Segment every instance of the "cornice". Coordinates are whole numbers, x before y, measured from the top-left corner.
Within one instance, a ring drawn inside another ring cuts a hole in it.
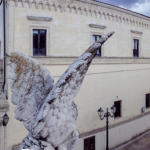
[[[141,58],[125,57],[102,57],[96,56],[93,60],[91,65],[112,65],[117,64],[115,65],[122,64],[127,64],[125,65],[132,64],[150,64],[150,58],[146,58],[142,57]],[[51,66],[60,65],[64,66],[62,65],[67,65],[67,66],[72,64],[79,56],[30,56],[35,59],[43,65],[49,66],[49,65]],[[9,56],[8,59],[7,65],[10,65]],[[150,68],[146,68],[142,70],[148,70],[146,69],[150,70]]]
[[[139,27],[147,29],[150,29],[150,17],[147,17],[143,15],[139,14],[135,12],[111,5],[90,0],[6,0],[7,8],[9,5],[10,1],[15,3],[11,4],[15,7],[29,7],[30,9],[34,8],[38,9],[41,9],[41,7],[39,8],[39,5],[42,5],[43,10],[45,9],[49,9],[49,11],[52,11],[64,13],[72,13],[80,15],[102,19],[108,20],[121,23]],[[34,5],[35,7],[32,6]]]
[[[108,4],[104,3],[94,0],[95,1],[91,0],[76,0],[79,1],[92,4],[95,5],[99,5],[99,6],[111,9],[122,12],[128,14],[138,17],[142,18],[143,19],[149,20],[150,22],[150,17],[142,15],[142,14],[137,13],[130,10],[125,9],[117,6],[115,6]]]

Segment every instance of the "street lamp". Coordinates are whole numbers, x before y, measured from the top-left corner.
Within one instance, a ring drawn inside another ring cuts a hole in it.
[[[110,108],[113,115],[112,116],[110,112],[108,112],[108,108],[107,107],[107,112],[103,115],[104,112],[102,108],[100,107],[101,108],[97,111],[98,113],[98,115],[102,121],[105,117],[106,119],[106,128],[107,126],[106,131],[106,142],[107,140],[106,146],[106,150],[109,150],[108,141],[108,124],[109,120],[108,122],[108,117],[114,117],[114,115],[116,111],[116,107],[114,106],[113,106]]]
[[[7,114],[5,112],[5,115],[3,117],[3,126],[6,126],[8,124],[9,118]]]

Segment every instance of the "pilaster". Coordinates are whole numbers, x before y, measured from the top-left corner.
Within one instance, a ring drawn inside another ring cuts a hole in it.
[[[0,149],[3,150],[7,150],[7,135],[6,137],[7,133],[7,125],[5,128],[3,125],[3,118],[4,114],[8,111],[9,106],[7,101],[3,93],[1,93],[0,96]]]

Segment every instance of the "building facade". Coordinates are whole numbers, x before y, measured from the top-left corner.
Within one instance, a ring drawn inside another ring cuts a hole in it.
[[[40,1],[36,0],[6,0],[6,53],[9,54],[15,50],[27,54],[36,59],[48,69],[53,76],[56,83],[59,78],[78,56],[80,56],[93,42],[97,40],[103,35],[111,31],[115,31],[115,33],[103,46],[98,52],[97,55],[87,73],[81,88],[78,94],[74,100],[78,109],[78,113],[77,128],[80,134],[80,138],[74,150],[81,150],[85,148],[93,147],[93,150],[101,150],[105,149],[106,139],[105,121],[100,121],[97,111],[101,106],[105,110],[113,105],[117,106],[117,111],[114,118],[109,119],[110,130],[109,131],[109,140],[110,148],[114,147],[131,139],[142,133],[150,128],[150,61],[150,17],[145,16],[125,9],[92,0],[44,0]],[[10,77],[9,57],[7,57],[6,66],[6,84],[8,84],[7,93],[9,108],[8,115],[10,118],[7,128],[7,150],[16,150],[18,145],[22,142],[23,139],[28,133],[22,122],[17,121],[14,117],[14,112],[15,106],[11,103]]]

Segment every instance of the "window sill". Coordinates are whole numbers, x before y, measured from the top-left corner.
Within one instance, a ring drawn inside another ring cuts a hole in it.
[[[37,58],[78,58],[80,56],[51,56],[53,55],[49,56],[45,55],[47,56],[41,55],[35,55],[30,57]]]
[[[141,57],[132,57],[135,59],[139,59]]]
[[[118,117],[114,117],[114,119],[119,119],[123,117],[119,116]]]
[[[42,55],[34,55],[31,57],[49,57],[45,55],[46,56]]]

